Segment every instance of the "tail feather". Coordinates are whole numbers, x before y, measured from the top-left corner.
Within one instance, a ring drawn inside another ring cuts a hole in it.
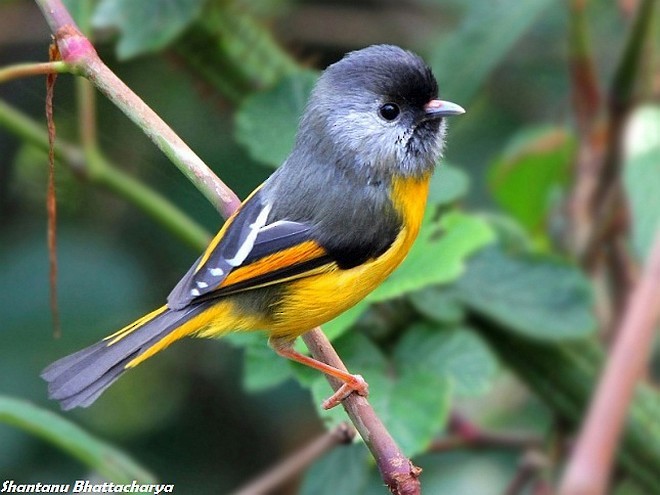
[[[128,365],[132,360],[148,351],[187,321],[203,311],[205,305],[198,305],[177,311],[160,309],[152,313],[155,317],[138,320],[138,324],[129,325],[126,331],[121,331],[109,338],[59,360],[50,365],[42,372],[41,377],[48,382],[49,398],[59,400],[62,409],[66,410],[76,407],[88,407],[112,384],[126,371]]]
[[[91,405],[108,387],[114,383],[125,370],[125,364],[133,357],[129,357],[121,361],[111,368],[100,378],[81,391],[66,398],[60,400],[60,405],[63,410],[68,410],[77,407],[87,407]]]

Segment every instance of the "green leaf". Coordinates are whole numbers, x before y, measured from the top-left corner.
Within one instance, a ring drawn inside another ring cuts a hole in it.
[[[237,141],[245,146],[251,157],[263,163],[276,167],[282,164],[293,148],[299,120],[318,75],[312,72],[307,71],[294,74],[283,79],[271,89],[258,93],[246,98],[240,106],[235,118],[235,136]]]
[[[465,328],[441,329],[428,324],[417,324],[407,330],[400,342],[396,346],[395,353],[396,359],[402,366],[415,367],[433,372],[436,375],[449,377],[453,383],[455,393],[465,396],[477,395],[486,391],[494,379],[497,368],[497,362],[494,356],[484,342],[472,330]]]
[[[204,15],[176,44],[175,48],[177,52],[196,73],[234,102],[238,102],[256,90],[270,88],[284,76],[301,70],[295,59],[278,45],[271,31],[258,16],[259,7],[252,1],[248,2],[224,1],[211,2],[204,11]]]
[[[591,288],[583,275],[577,268],[546,257],[526,255],[512,256],[496,246],[487,248],[471,259],[466,274],[456,283],[457,297],[467,306],[493,319],[512,330],[530,337],[541,339],[556,340],[584,337],[595,330],[596,322],[593,314]]]
[[[84,33],[87,34],[86,30],[90,20],[92,10],[95,6],[90,2],[82,2],[79,0],[63,0],[63,3],[67,10]]]
[[[458,278],[463,271],[466,258],[493,240],[494,236],[488,224],[483,219],[457,211],[446,213],[439,222],[433,220],[433,213],[429,207],[419,235],[406,259],[396,271],[361,302],[323,327],[331,341],[343,335],[368,307],[369,303],[378,302],[415,292],[435,284],[445,284]]]
[[[288,360],[281,357],[275,353],[267,343],[267,337],[260,333],[249,335],[255,337],[252,343],[245,347],[244,370],[243,383],[246,390],[250,392],[255,392],[276,386],[293,377],[292,365]]]
[[[117,449],[89,434],[71,422],[49,411],[39,408],[28,402],[0,395],[0,422],[20,428],[38,437],[63,450],[106,478],[117,483],[130,483],[133,479],[143,483],[153,483],[155,479],[153,475],[140,466],[126,455]]]
[[[451,395],[452,389],[449,380],[444,376],[436,374],[433,370],[420,368],[410,368],[408,363],[401,363],[406,367],[400,369],[400,377],[394,380],[390,379],[385,382],[386,386],[370,395],[370,400],[375,410],[405,455],[411,457],[420,454],[428,449],[432,441],[439,433],[447,422],[451,401]]]
[[[363,493],[365,486],[370,476],[370,455],[362,442],[346,446],[340,446],[334,449],[317,462],[306,472],[300,491],[300,495],[321,495],[354,494]]]
[[[425,494],[468,495],[482,495],[501,494],[506,492],[511,483],[511,475],[516,469],[517,453],[497,453],[489,451],[481,452],[469,452],[456,450],[440,454],[428,453],[415,460],[423,470],[422,483]],[[521,493],[530,493],[528,490]],[[373,495],[379,492],[374,491]],[[506,461],[511,458],[510,462]]]
[[[515,135],[502,154],[495,162],[490,170],[489,185],[495,199],[502,208],[512,215],[531,232],[537,231],[542,227],[551,203],[552,193],[560,186],[566,183],[569,177],[569,167],[575,148],[575,138],[564,129],[550,126],[526,128]]]
[[[450,325],[459,323],[464,319],[465,313],[464,308],[460,302],[456,299],[454,291],[448,289],[445,287],[432,286],[425,289],[410,294],[408,298],[414,307],[425,317],[437,322]]]
[[[457,29],[439,43],[435,43],[436,48],[430,53],[429,62],[433,68],[444,96],[449,99],[458,103],[465,104],[472,98],[485,79],[502,60],[514,45],[534,23],[543,10],[553,3],[551,0],[530,0],[523,2],[516,0],[500,0],[496,2],[469,2],[469,10]]]
[[[329,322],[322,326],[324,332],[329,339],[333,341],[340,336],[357,321],[370,305],[367,301],[362,301]]]
[[[206,0],[154,0],[146,1],[124,0],[101,0],[92,18],[93,25],[98,28],[116,28],[120,33],[117,51],[118,58],[125,59],[160,50],[170,43],[200,15]]]
[[[468,175],[460,168],[447,164],[440,164],[436,169],[430,184],[429,199],[429,204],[443,205],[452,203],[466,195],[470,185],[470,180]]]
[[[476,216],[453,210],[443,215],[439,222],[433,221],[434,211],[428,209],[419,235],[409,254],[402,264],[389,278],[367,297],[369,302],[381,301],[419,290],[430,285],[450,282],[458,278],[464,270],[466,258],[494,240],[493,232],[484,220]]]
[[[406,259],[396,271],[361,302],[343,314],[323,326],[330,340],[334,340],[345,333],[365,311],[370,303],[382,301],[417,291],[434,284],[448,283],[458,278],[464,269],[464,263],[467,257],[477,250],[491,242],[494,236],[488,224],[480,218],[456,211],[449,212],[438,222],[432,221],[433,213],[430,208],[426,215],[419,235]]]
[[[416,366],[407,360],[390,362],[375,345],[364,336],[358,333],[346,334],[335,342],[336,349],[351,372],[361,374],[370,385],[370,401],[375,410],[404,453],[409,457],[424,451],[446,422],[450,404],[451,390],[448,376],[423,367]],[[319,404],[332,393],[324,376],[318,374],[310,385],[315,403]],[[339,407],[329,411],[320,411],[321,417],[331,426],[345,420],[345,415]]]
[[[643,259],[647,257],[654,239],[660,232],[660,170],[660,106],[655,105],[640,108],[632,115],[626,132],[623,173],[624,185],[632,215],[632,244],[639,257]]]
[[[294,377],[294,369],[292,363],[276,354],[267,343],[267,334],[260,332],[239,333],[233,333],[223,337],[223,340],[237,347],[244,349],[243,370],[242,384],[245,390],[249,392],[255,392],[274,387]]]

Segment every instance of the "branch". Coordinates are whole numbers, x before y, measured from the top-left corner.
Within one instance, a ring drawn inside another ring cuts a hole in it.
[[[614,455],[623,427],[636,384],[642,379],[646,368],[656,325],[660,316],[660,233],[658,233],[645,269],[638,285],[632,294],[620,325],[618,336],[601,378],[571,459],[560,485],[559,495],[601,495],[606,491]]]
[[[72,72],[69,64],[61,61],[55,61],[53,62],[24,63],[7,66],[0,69],[0,83],[3,83],[13,79],[41,75]]]
[[[591,209],[592,199],[597,188],[604,150],[604,142],[598,118],[602,110],[602,97],[596,74],[590,43],[586,15],[586,0],[571,0],[569,8],[569,69],[571,80],[572,100],[579,138],[579,142],[574,171],[574,182],[567,204],[567,213],[570,224],[569,244],[572,251],[578,253],[583,251],[592,233]]]
[[[415,495],[421,493],[420,484],[418,478],[422,470],[415,466],[401,451],[366,398],[356,394],[352,394],[342,402],[343,407],[375,459],[383,479],[393,495]],[[324,333],[318,327],[303,335],[302,338],[314,358],[338,368],[346,371],[346,367],[339,357]],[[326,376],[330,384],[335,392],[341,386],[342,382],[330,376]]]
[[[586,0],[572,0],[570,4],[569,31],[569,65],[572,84],[572,99],[579,128],[581,133],[588,133],[598,115],[602,98],[595,69],[593,57],[590,45],[586,14]]]
[[[260,495],[272,492],[283,483],[302,471],[327,452],[339,445],[350,443],[355,434],[355,430],[346,423],[341,423],[332,430],[326,432],[301,449],[277,464],[255,480],[237,491],[232,495]]]
[[[543,441],[538,435],[524,432],[498,432],[485,430],[458,413],[453,412],[449,421],[448,430],[451,434],[434,440],[429,448],[429,452],[445,452],[460,449],[502,449],[525,450],[538,449],[543,446]]]
[[[240,206],[238,198],[157,115],[102,63],[91,44],[79,31],[60,0],[36,0],[54,33],[63,60],[73,66],[77,73],[87,78],[145,132],[166,155],[226,218]],[[374,456],[384,480],[394,495],[414,495],[420,493],[419,476],[421,470],[413,465],[402,453],[370,405],[366,398],[353,394],[342,402],[350,418]],[[346,369],[332,346],[318,327],[302,337],[314,357],[338,368]],[[333,380],[328,378],[333,388],[340,385]]]
[[[88,154],[78,147],[60,140],[55,143],[55,157],[66,165],[78,176],[93,184],[105,187],[136,206],[188,245],[197,250],[202,250],[208,243],[211,235],[195,221],[160,194],[124,172],[111,162],[98,149]],[[48,141],[46,129],[0,99],[0,124],[10,132],[44,152],[48,152]]]
[[[101,61],[92,45],[76,26],[60,0],[36,0],[53,32],[63,61],[72,66],[72,70],[77,74],[87,78],[140,128],[218,210],[225,218],[241,204],[237,197],[204,163],[166,123],[127,86]]]
[[[532,483],[538,476],[540,472],[548,466],[548,461],[546,457],[537,451],[529,450],[520,461],[515,475],[505,490],[504,495],[517,495],[522,494],[526,486]]]
[[[604,136],[607,147],[600,166],[598,182],[593,193],[591,208],[594,227],[592,229],[583,254],[583,260],[591,264],[602,247],[606,234],[614,230],[610,227],[617,219],[617,211],[625,207],[622,198],[620,179],[622,132],[626,117],[634,102],[634,90],[640,71],[643,49],[652,32],[653,10],[657,0],[641,0],[631,27],[629,31],[628,38],[614,74],[608,96],[608,121]]]

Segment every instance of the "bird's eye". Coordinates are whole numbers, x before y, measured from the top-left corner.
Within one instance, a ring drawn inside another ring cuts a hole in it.
[[[388,121],[393,121],[399,116],[400,112],[398,105],[391,103],[386,103],[380,107],[379,112],[381,117]]]

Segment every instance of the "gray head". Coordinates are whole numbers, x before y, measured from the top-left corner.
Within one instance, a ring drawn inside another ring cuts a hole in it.
[[[389,176],[394,173],[415,176],[430,172],[441,154],[444,142],[445,116],[463,113],[463,109],[455,104],[438,100],[438,86],[430,68],[415,54],[392,45],[375,45],[346,55],[343,59],[327,68],[316,84],[301,122],[297,139],[297,149],[322,155],[323,161],[346,167],[365,168],[366,174]]]

